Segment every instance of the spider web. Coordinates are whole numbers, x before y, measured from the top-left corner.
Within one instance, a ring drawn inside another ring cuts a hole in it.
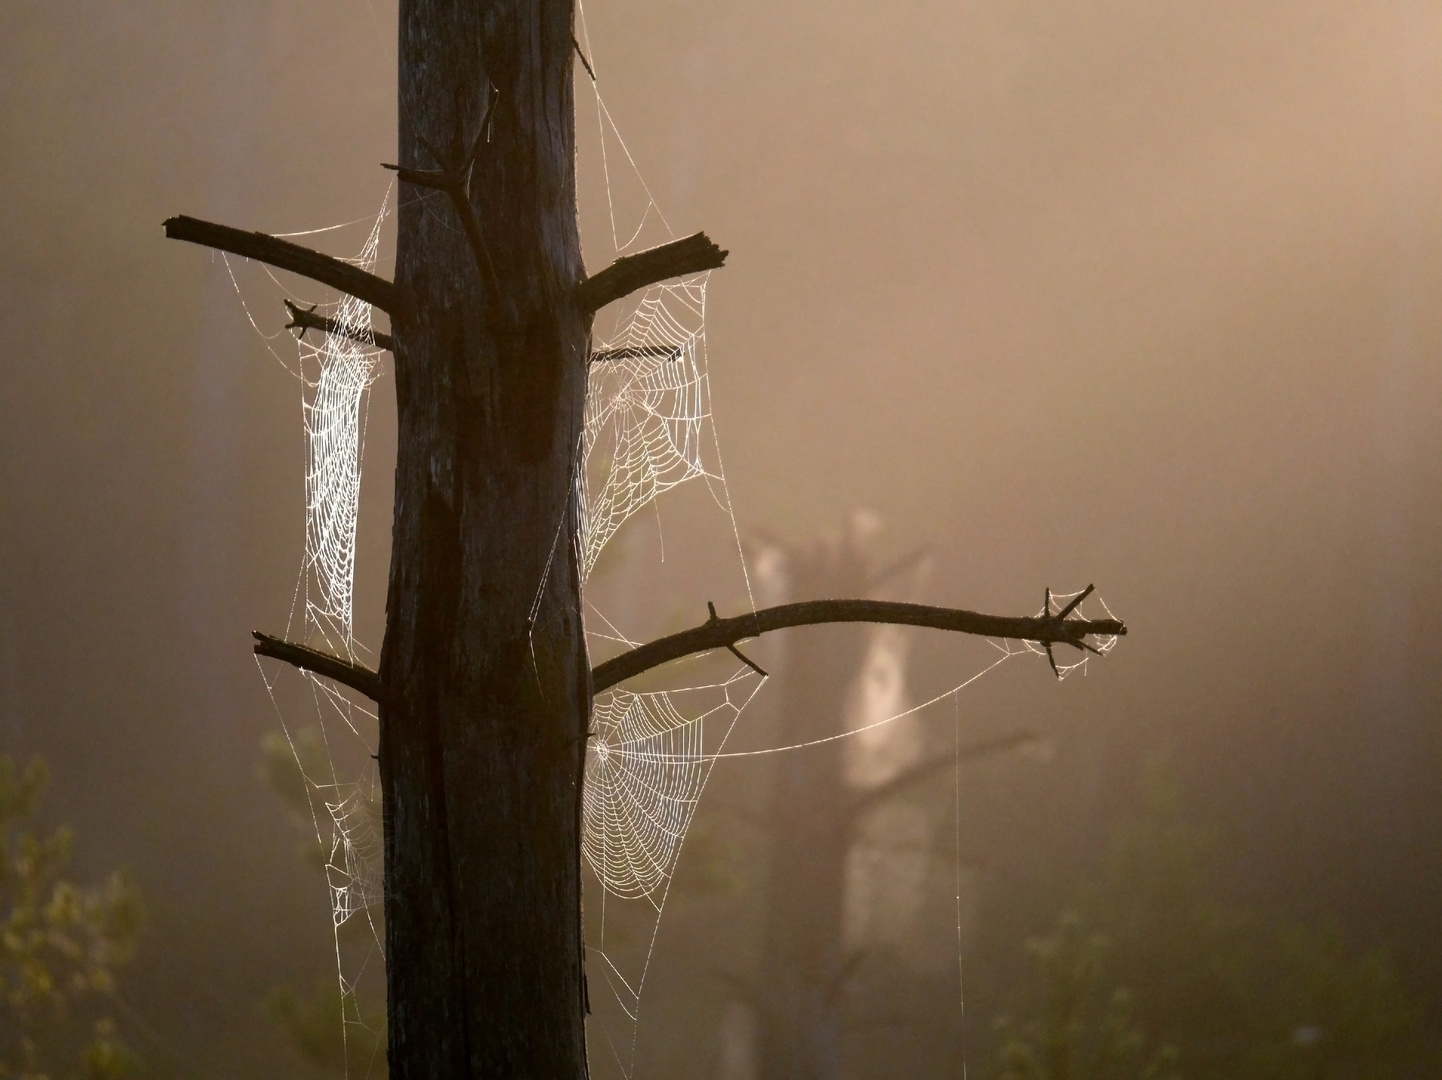
[[[293,608],[287,632],[353,659],[362,651],[354,634],[354,584],[361,475],[369,395],[382,368],[384,354],[374,343],[371,305],[349,295],[313,309],[332,320],[339,332],[319,333],[314,344],[304,331],[297,338],[298,372],[302,390],[302,416],[306,447],[305,495],[306,545],[297,590],[300,611]],[[338,781],[332,757],[330,783],[317,786],[332,827],[331,852],[326,867],[336,927],[381,900],[382,867],[378,825],[379,801],[374,772],[349,784]],[[313,680],[317,712],[339,718],[346,733],[366,745],[371,742],[360,729],[374,725],[376,715],[324,681]],[[389,206],[389,192],[359,253],[351,262],[367,272],[373,271]]]
[[[594,707],[583,789],[583,850],[606,891],[625,900],[651,895],[669,878],[675,856],[693,815],[705,781],[703,717],[687,718],[677,711],[669,694],[636,694],[619,691]]]
[[[586,412],[580,549],[583,577],[588,576],[603,548],[634,513],[670,489],[703,475],[724,484],[719,472],[709,472],[703,462],[704,425],[710,417],[709,382],[705,367],[704,319],[707,276],[703,275],[677,284],[652,286],[622,319],[609,341],[592,351]]]
[[[346,295],[339,302],[327,306],[327,313],[345,333],[321,333],[313,346],[303,334],[298,343],[303,397],[302,408],[307,450],[305,571],[303,575],[305,627],[354,656],[353,600],[357,523],[365,426],[365,402],[382,366],[383,354],[374,343],[371,305]],[[374,268],[388,205],[387,198],[354,265],[368,272]],[[313,382],[306,374],[316,370]]]
[[[600,913],[595,934],[588,930],[587,952],[591,986],[605,985],[619,1017],[600,1007],[588,1018],[624,1078],[634,1076],[645,986],[682,850],[706,784],[719,761],[805,750],[813,742],[737,752],[725,748],[741,715],[765,681],[743,666],[722,679],[642,693],[616,689],[595,700],[582,792],[582,853],[592,875],[585,906]],[[748,603],[755,607],[712,417],[705,331],[707,274],[676,283],[653,286],[638,299],[620,305],[609,334],[593,344],[578,485],[582,500],[578,558],[588,585],[603,553],[642,508],[658,506],[663,497],[700,479],[731,532]],[[618,256],[636,249],[645,235],[675,238],[601,95],[583,5],[578,5],[580,39],[588,60],[612,249]],[[901,708],[834,737],[851,740],[924,713],[1009,660],[1046,651],[1010,642],[994,642],[995,659],[952,688],[914,707]],[[592,646],[632,646],[638,643],[601,609],[588,586],[586,630]],[[640,187],[639,214],[623,229],[617,179]],[[650,925],[638,935],[612,937],[611,928],[626,929],[628,919]],[[1086,656],[1057,674],[1086,670]]]
[[[803,750],[815,743],[728,752],[727,741],[765,679],[739,664],[726,676],[654,691],[611,690],[595,701],[582,793],[582,852],[599,892],[586,900],[600,911],[600,934],[587,950],[630,1027],[619,1046],[603,1017],[594,1017],[624,1076],[633,1074],[643,991],[682,849],[708,779],[720,760]],[[708,274],[652,287],[615,307],[610,333],[593,342],[577,478],[579,521],[576,555],[587,590],[586,633],[593,644],[632,646],[637,642],[591,602],[590,583],[602,554],[640,510],[699,480],[729,539],[746,604],[755,607],[712,416],[705,327]],[[384,369],[384,353],[376,347],[369,304],[343,296],[310,308],[339,331],[299,337],[294,361],[281,361],[300,383],[305,450],[305,547],[286,636],[356,660],[370,654],[355,638],[354,592],[358,514],[370,392]],[[346,691],[308,673],[262,667],[263,676],[307,786],[316,840],[325,853],[344,1032],[376,1032],[362,1019],[358,999],[360,981],[384,959],[378,906],[383,899],[380,795],[374,764],[377,714]],[[615,254],[633,251],[647,229],[672,234],[597,90],[595,94],[601,163]],[[646,197],[634,231],[621,242],[610,161],[620,153]],[[647,911],[650,928],[639,949],[607,947],[607,900]],[[960,691],[1007,659],[1044,649],[1001,642],[993,662],[955,687],[921,704],[833,737],[847,739],[918,713]],[[321,741],[321,759],[307,759],[293,723],[285,722],[296,695],[277,693],[280,678],[303,683],[302,708]],[[352,262],[369,271],[377,261],[389,194]],[[1086,656],[1058,673],[1085,669]],[[1098,642],[1103,654],[1116,642]]]
[[[368,703],[353,700],[349,692],[309,673],[257,658],[257,664],[301,778],[329,895],[345,1072],[372,1073],[384,1050],[380,1032],[370,1021],[382,996],[377,980],[384,949],[379,906],[383,896],[380,791],[373,759],[378,717]],[[275,357],[299,385],[304,451],[304,547],[286,628],[286,637],[354,660],[371,655],[356,639],[354,595],[358,518],[370,394],[385,365],[385,353],[376,346],[370,305],[349,296],[290,307],[328,321],[334,332],[302,331],[295,337],[293,359],[276,350],[282,332],[261,333],[230,260],[226,263],[248,318]],[[324,229],[280,235],[297,236],[367,225],[358,253],[348,261],[367,272],[374,271],[390,206],[389,190],[375,216]],[[281,298],[294,295],[265,266],[258,271]],[[371,1003],[363,1015],[362,996]]]

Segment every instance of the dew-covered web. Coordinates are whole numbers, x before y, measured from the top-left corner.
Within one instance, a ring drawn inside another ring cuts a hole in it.
[[[305,550],[287,635],[350,659],[371,652],[356,642],[354,626],[354,586],[360,489],[369,394],[381,370],[385,355],[374,343],[371,306],[351,296],[316,306],[314,311],[332,320],[337,332],[300,334],[296,341],[305,447]],[[332,828],[331,856],[326,865],[336,927],[380,901],[381,861],[376,778],[372,767],[365,777],[348,784],[333,774],[318,788]],[[314,679],[316,708],[341,720],[343,733],[366,744],[375,719],[373,710],[354,701],[327,681]],[[363,270],[373,271],[389,204],[388,195],[358,255],[351,261]]]
[[[665,689],[607,691],[595,701],[584,777],[582,851],[591,876],[586,888],[588,976],[595,1010],[591,1016],[593,1068],[602,1054],[627,1078],[634,1076],[645,984],[687,836],[708,778],[719,761],[803,751],[815,743],[732,751],[726,748],[740,718],[765,681],[741,664],[717,677],[714,660],[704,679],[669,672]],[[654,286],[598,318],[592,349],[578,490],[581,496],[578,556],[586,586],[586,630],[593,654],[633,646],[648,636],[604,605],[590,581],[603,555],[639,511],[654,512],[660,562],[667,561],[661,510],[673,493],[702,486],[716,512],[715,529],[730,535],[744,602],[755,608],[712,415],[705,326],[708,274],[685,280]],[[595,163],[604,187],[609,256],[622,255],[675,237],[602,97],[583,7],[578,4],[580,37],[596,119]],[[866,721],[833,739],[850,739],[932,710],[1008,660],[1046,652],[1028,644],[993,641],[994,659],[949,689],[917,705]],[[1085,670],[1085,654],[1070,663],[1058,658],[1058,676]],[[619,192],[628,184],[636,194],[628,208]],[[1054,611],[1076,595],[1053,594]],[[610,1009],[597,997],[602,985],[609,990]],[[1116,643],[1105,639],[1096,645],[1103,654]],[[609,261],[587,252],[592,266]]]
[[[620,690],[598,703],[593,713],[586,782],[583,791],[584,853],[608,893],[624,899],[652,896],[666,880],[691,819],[705,779],[703,720],[680,714],[668,694],[634,694]]]
[[[597,1009],[590,1018],[593,1051],[611,1059],[626,1076],[633,1071],[644,984],[688,829],[718,753],[764,680],[742,665],[729,671],[684,666],[662,689],[616,689],[600,694],[594,704],[584,777],[582,852],[591,875],[586,885],[588,980]],[[666,542],[663,518],[672,514],[669,500],[689,491],[692,512],[699,505],[734,566],[726,585],[710,582],[743,605],[754,607],[712,415],[705,328],[708,274],[651,287],[599,314],[594,327],[577,487],[581,500],[577,553],[586,587],[586,630],[593,657],[630,647],[661,629],[637,612],[604,611],[607,589],[594,587],[598,562],[627,525],[654,533],[658,561],[673,567],[689,554]],[[594,269],[621,255],[675,238],[596,86],[582,78],[592,92],[596,123],[593,155],[582,160],[582,181],[599,180],[605,241],[588,236],[588,264]],[[584,10],[580,8],[580,44],[594,72]]]
[[[298,343],[304,392],[302,405],[306,443],[306,546],[303,582],[306,630],[321,633],[333,648],[353,655],[353,597],[358,513],[365,423],[364,404],[382,365],[383,353],[375,346],[371,322],[371,305],[346,295],[326,311],[344,333],[319,333],[309,340],[302,336]],[[373,270],[386,214],[383,208],[354,264],[367,271]]]
[[[263,303],[266,311],[279,311],[284,298],[293,320],[303,311],[312,321],[326,320],[332,331],[301,331],[288,343],[279,332],[261,335],[298,387],[303,438],[304,547],[284,637],[335,654],[373,664],[372,653],[355,636],[355,593],[358,517],[370,393],[386,367],[385,354],[375,343],[371,306],[350,296],[296,299],[296,293],[262,265],[226,261],[251,324],[261,333],[253,308]],[[304,801],[329,896],[335,963],[335,1005],[347,1076],[373,1075],[383,1057],[382,859],[379,779],[374,760],[378,718],[371,704],[326,680],[279,663],[257,660],[286,742],[304,781]],[[376,216],[328,228],[280,235],[312,237],[323,233],[333,244],[364,225],[356,255],[348,260],[365,271],[374,271],[391,202],[388,191]]]
[[[667,668],[664,687],[612,689],[595,701],[582,792],[582,851],[587,868],[586,905],[597,918],[587,940],[589,984],[594,995],[607,986],[620,1018],[600,1007],[592,1017],[594,1051],[609,1054],[625,1077],[633,1075],[645,982],[686,839],[708,779],[719,761],[806,750],[812,743],[739,751],[726,749],[738,722],[766,679],[744,664],[718,668],[715,659]],[[705,326],[708,274],[652,287],[600,314],[592,341],[584,432],[577,463],[578,531],[576,554],[585,588],[587,638],[594,655],[630,647],[662,628],[633,611],[606,610],[594,581],[603,555],[645,509],[666,560],[661,506],[682,491],[699,492],[721,548],[729,552],[732,605],[755,607],[712,414]],[[383,967],[381,805],[374,755],[378,720],[372,707],[342,687],[276,662],[260,667],[306,787],[310,817],[327,880],[348,1075],[365,1075],[383,1066],[381,974]],[[385,367],[385,353],[376,347],[370,306],[349,296],[296,304],[332,331],[303,333],[288,347],[277,334],[262,335],[300,387],[304,456],[304,548],[286,637],[374,665],[372,655],[355,634],[357,531],[369,396]],[[674,237],[593,81],[600,177],[610,229],[609,251],[589,253],[591,266]],[[864,723],[834,738],[850,738],[926,711],[1014,657],[1045,652],[1029,644],[996,642],[992,663],[927,702]],[[377,263],[390,194],[351,261],[368,271]],[[251,267],[241,294],[249,315],[254,288],[293,297],[268,270]],[[618,195],[620,175],[643,194],[628,220]],[[595,70],[581,9],[581,44]],[[1084,654],[1057,674],[1086,669]]]
[[[604,547],[632,514],[678,484],[704,476],[725,485],[719,472],[708,472],[704,456],[706,423],[710,418],[709,385],[705,365],[704,331],[706,275],[678,283],[653,286],[620,319],[610,338],[592,350],[585,427],[581,545],[583,576],[589,574]]]

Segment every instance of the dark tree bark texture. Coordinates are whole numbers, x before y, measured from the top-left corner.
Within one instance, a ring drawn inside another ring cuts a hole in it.
[[[475,146],[467,194],[480,237],[477,251],[445,194],[403,181],[398,214],[395,339],[399,429],[393,547],[380,678],[391,693],[381,708],[380,767],[385,804],[386,934],[390,1075],[398,1080],[462,1077],[579,1077],[586,1074],[578,838],[579,788],[591,694],[581,621],[575,472],[582,428],[590,315],[576,297],[583,277],[575,203],[571,0],[401,0],[399,42],[399,162],[405,170],[456,170]],[[487,132],[480,130],[494,94]]]

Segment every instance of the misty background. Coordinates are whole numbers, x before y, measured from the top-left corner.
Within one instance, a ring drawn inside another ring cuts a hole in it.
[[[995,776],[961,820],[971,840],[1011,861],[1013,889],[1096,858],[1112,825],[1134,811],[1144,764],[1166,759],[1188,814],[1224,836],[1219,888],[1278,919],[1335,919],[1358,949],[1384,945],[1436,1025],[1442,994],[1442,422],[1442,6],[1417,2],[1013,3],[591,0],[586,37],[607,105],[675,231],[704,229],[732,254],[710,283],[707,332],[717,428],[740,530],[808,542],[864,506],[885,522],[884,551],[930,550],[926,601],[1017,615],[1091,581],[1132,634],[1085,676],[1057,685],[1041,663],[1007,665],[961,698],[970,732],[1045,729],[1054,759]],[[148,930],[121,984],[127,1039],[157,1075],[250,1077],[304,1067],[259,1004],[273,985],[324,971],[331,948],[325,888],[295,855],[296,831],[256,770],[275,716],[250,653],[249,631],[284,626],[303,548],[302,447],[298,389],[255,331],[220,258],[161,238],[160,221],[176,212],[278,233],[373,217],[388,187],[395,132],[394,5],[381,0],[8,1],[0,15],[0,752],[46,755],[56,776],[48,814],[79,832],[77,877],[128,866],[146,895]],[[373,402],[357,576],[358,638],[379,645],[388,547],[393,408],[385,381]],[[950,646],[918,636],[910,648],[917,693],[957,682]],[[611,257],[594,185],[581,196],[591,269]],[[250,311],[263,333],[279,332],[285,313],[266,297]],[[714,988],[696,995],[699,1027],[723,1025]],[[678,971],[699,930],[658,941]],[[717,1052],[704,1044],[694,1075],[718,1075]]]

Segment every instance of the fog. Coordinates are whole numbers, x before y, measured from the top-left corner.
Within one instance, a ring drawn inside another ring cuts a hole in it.
[[[1223,836],[1219,889],[1278,920],[1336,919],[1355,948],[1386,947],[1435,1029],[1442,992],[1442,422],[1442,66],[1442,8],[1414,2],[1012,3],[593,0],[581,38],[629,151],[677,235],[704,229],[732,254],[709,283],[707,336],[717,429],[740,533],[807,543],[865,507],[885,522],[877,558],[925,547],[932,567],[915,598],[1009,615],[1035,612],[1046,587],[1070,592],[1091,582],[1131,632],[1114,652],[1058,686],[1043,663],[1007,665],[958,699],[968,733],[1042,729],[1056,745],[1050,764],[1018,763],[978,778],[959,819],[969,840],[1015,869],[998,896],[1096,859],[1113,824],[1135,811],[1143,766],[1165,759],[1190,816]],[[130,867],[150,912],[136,961],[121,976],[124,1036],[155,1075],[251,1077],[304,1067],[260,1005],[270,986],[325,971],[332,948],[324,886],[294,853],[298,834],[257,774],[261,737],[277,723],[247,635],[284,628],[304,544],[299,388],[276,359],[294,356],[265,278],[161,237],[160,221],[176,212],[279,233],[372,218],[388,190],[395,129],[395,6],[385,0],[87,3],[10,0],[0,23],[0,752],[46,755],[56,777],[47,815],[78,830],[77,877]],[[688,959],[733,941],[725,896],[698,902],[658,939],[657,1009],[643,1020],[640,1077],[668,1072],[665,1025],[680,1013],[704,1035],[691,1074],[719,1076],[726,996]],[[359,637],[380,644],[388,547],[393,406],[384,380],[372,404],[357,583]],[[915,697],[959,683],[983,654],[919,635],[910,642]],[[592,270],[612,256],[603,180],[582,169],[583,238]],[[594,104],[578,89],[583,166],[596,128]],[[992,1011],[985,978],[967,1003],[984,1027]],[[653,603],[704,604],[707,582]],[[618,212],[639,210],[613,159]],[[728,762],[717,782],[734,795],[750,782]],[[991,933],[983,903],[967,949]]]

